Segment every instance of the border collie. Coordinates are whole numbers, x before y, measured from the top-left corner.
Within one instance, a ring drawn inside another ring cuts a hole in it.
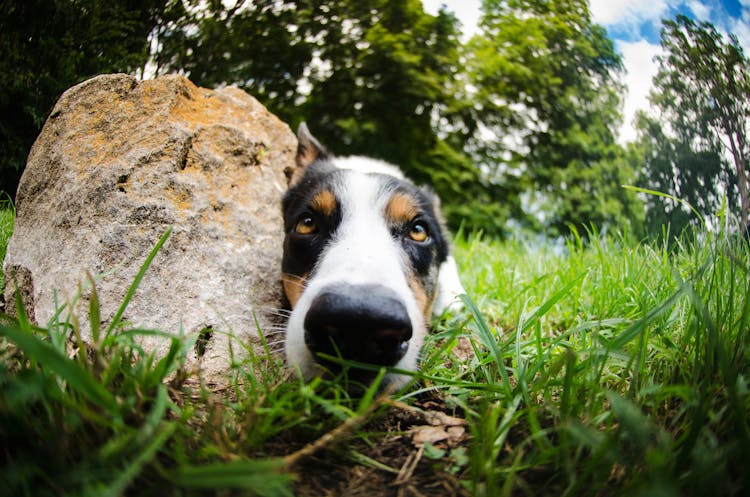
[[[304,123],[299,126],[296,167],[287,168],[288,190],[282,202],[285,234],[282,267],[284,292],[291,309],[285,337],[285,352],[288,364],[298,369],[306,380],[326,371],[339,371],[339,367],[321,354],[358,362],[413,371],[417,369],[419,352],[432,315],[439,315],[456,301],[457,295],[464,293],[438,211],[439,205],[436,195],[407,181],[397,167],[378,160],[362,157],[334,158],[311,134]],[[388,374],[381,388],[394,389],[403,386],[409,379],[407,375]],[[376,374],[349,370],[348,376],[364,383],[371,381]]]

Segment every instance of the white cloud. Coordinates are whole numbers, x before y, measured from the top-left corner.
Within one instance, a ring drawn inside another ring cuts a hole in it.
[[[590,0],[590,8],[593,22],[607,26],[625,23],[628,24],[643,21],[659,21],[664,13],[668,8],[667,0]]]
[[[711,18],[711,14],[712,8],[698,0],[692,0],[686,3],[687,7],[691,10],[697,19],[706,20]]]
[[[645,39],[633,42],[617,41],[617,47],[623,58],[623,63],[627,72],[624,81],[627,88],[627,94],[625,98],[623,113],[624,117],[623,125],[620,131],[619,141],[623,143],[634,140],[637,136],[632,123],[637,111],[647,109],[649,105],[648,95],[652,85],[652,79],[657,72],[658,66],[654,60],[655,56],[661,53],[660,45],[648,43]]]
[[[445,5],[449,11],[454,13],[462,25],[463,39],[466,40],[478,32],[478,25],[481,12],[480,13],[481,0],[423,0],[423,5],[425,12],[436,15],[441,5]]]
[[[741,18],[729,19],[729,28],[732,33],[737,36],[737,38],[744,51],[746,56],[750,55],[750,11],[744,10],[742,14]],[[750,4],[750,0],[746,0],[747,4]]]

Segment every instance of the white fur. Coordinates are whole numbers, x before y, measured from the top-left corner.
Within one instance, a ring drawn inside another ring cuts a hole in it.
[[[438,316],[448,309],[455,311],[463,306],[458,296],[466,293],[460,280],[458,270],[453,256],[449,255],[447,259],[439,268],[438,291],[432,314]],[[389,175],[401,179],[405,179],[401,170],[395,165],[373,158],[358,156],[348,156],[350,157],[335,158],[333,162],[339,168],[352,170],[364,173],[377,173]]]
[[[337,168],[357,171],[363,173],[377,173],[387,175],[401,179],[405,179],[404,175],[398,167],[384,161],[367,157],[357,156],[350,156],[348,157],[334,158],[333,163]]]
[[[437,296],[433,308],[433,315],[439,316],[446,310],[456,311],[462,307],[462,302],[458,296],[466,293],[460,280],[456,263],[454,257],[449,255],[444,263],[440,266],[438,280]]]

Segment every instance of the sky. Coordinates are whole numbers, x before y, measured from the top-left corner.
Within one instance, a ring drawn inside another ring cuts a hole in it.
[[[619,134],[619,141],[623,143],[635,139],[636,135],[632,124],[637,110],[649,108],[647,97],[651,87],[651,81],[657,69],[654,57],[660,53],[659,34],[662,18],[674,18],[678,13],[700,21],[710,21],[720,32],[736,34],[746,54],[750,54],[750,0],[590,0],[590,7],[593,21],[605,27],[622,57],[626,72],[624,80],[628,92],[624,99],[623,124]],[[436,13],[442,3],[455,14],[463,26],[463,36],[465,40],[478,32],[481,0],[422,0],[427,12]]]

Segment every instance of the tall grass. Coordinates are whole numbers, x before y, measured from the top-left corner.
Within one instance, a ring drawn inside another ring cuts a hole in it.
[[[265,496],[288,495],[288,476],[276,471],[282,462],[267,458],[225,460],[228,452],[215,437],[231,432],[234,426],[227,426],[218,402],[204,388],[188,386],[185,359],[198,337],[174,336],[159,331],[126,328],[118,313],[106,329],[101,324],[98,295],[93,287],[87,319],[92,323],[92,343],[83,343],[78,326],[79,318],[62,308],[44,329],[30,323],[20,302],[16,302],[19,315],[17,320],[4,319],[0,327],[0,458],[2,462],[0,495],[75,495],[118,496],[128,492],[140,495],[158,495],[166,489],[198,489],[220,484],[223,488],[252,489],[253,494]],[[160,336],[170,344],[167,354],[159,359],[139,346],[137,338],[145,335]],[[138,283],[167,237],[168,231],[146,259],[135,281],[120,307],[123,312],[137,289]]]
[[[15,216],[15,209],[10,199],[0,200],[0,265],[5,257],[8,243],[13,231]],[[4,276],[0,270],[0,292],[4,287]]]
[[[446,388],[466,405],[474,435],[469,483],[473,495],[549,494],[554,495],[739,495],[749,490],[745,465],[750,459],[748,375],[750,371],[750,253],[746,240],[723,235],[703,235],[671,251],[664,247],[617,238],[596,239],[587,247],[574,238],[563,255],[517,243],[501,244],[473,239],[459,243],[461,259],[465,261],[464,278],[484,315],[473,309],[470,332],[481,345],[470,365],[439,374],[465,379],[465,384]],[[439,359],[432,358],[433,368],[440,368]],[[485,385],[500,385],[489,393]]]
[[[750,252],[747,241],[724,234],[704,234],[673,248],[592,234],[588,245],[573,237],[561,251],[518,241],[496,242],[473,236],[456,241],[457,254],[468,293],[465,310],[440,321],[426,343],[422,370],[411,387],[398,394],[396,403],[376,397],[374,387],[354,398],[334,380],[317,379],[307,385],[287,374],[279,357],[227,358],[231,373],[227,388],[212,392],[184,364],[198,337],[127,328],[120,320],[96,328],[99,337],[87,345],[78,338],[76,317],[62,313],[41,328],[24,318],[2,320],[0,337],[0,494],[15,495],[316,495],[301,484],[341,466],[362,465],[388,475],[396,471],[374,448],[409,427],[367,423],[429,394],[432,404],[466,418],[471,436],[458,447],[426,446],[427,474],[457,478],[465,495],[744,495],[750,487],[744,466],[750,458],[750,345]],[[158,358],[139,347],[137,338],[144,334],[162,336],[170,345],[168,355]],[[93,297],[86,319],[100,323],[98,298]],[[356,448],[329,449],[341,440],[357,441]],[[395,489],[383,487],[372,495],[395,495]],[[137,280],[120,308],[124,310],[137,286]],[[155,251],[143,262],[144,273]]]

